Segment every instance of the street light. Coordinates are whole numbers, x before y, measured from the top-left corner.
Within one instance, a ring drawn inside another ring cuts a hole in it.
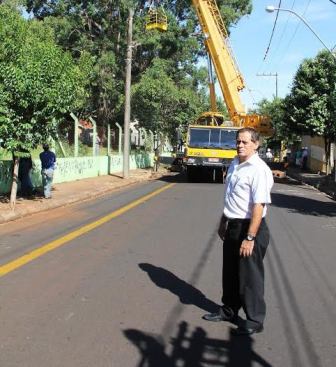
[[[271,13],[275,11],[283,11],[288,12],[295,15],[296,16],[305,24],[318,39],[323,45],[331,54],[336,60],[336,56],[328,47],[322,40],[303,17],[294,11],[289,9],[282,8],[278,8],[271,5],[267,6],[266,6],[265,10]]]

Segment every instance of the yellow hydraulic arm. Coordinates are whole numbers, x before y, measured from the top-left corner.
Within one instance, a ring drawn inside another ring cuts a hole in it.
[[[234,60],[231,48],[229,44],[227,32],[222,18],[215,0],[193,0],[193,4],[196,10],[205,38],[205,44],[212,60],[216,73],[230,117],[234,123],[237,119],[237,115],[245,115],[245,109],[240,99],[239,92],[245,87],[243,79]]]
[[[226,28],[215,0],[192,0],[195,9],[205,38],[205,45],[213,63],[228,111],[231,120],[235,126],[249,126],[257,128],[259,132],[265,135],[271,135],[271,130],[269,122],[264,116],[256,115],[247,115],[243,104],[240,97],[239,93],[245,86],[244,82],[234,58],[230,45]]]

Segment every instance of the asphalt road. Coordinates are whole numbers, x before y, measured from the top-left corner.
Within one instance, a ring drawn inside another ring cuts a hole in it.
[[[39,214],[0,226],[0,320],[0,367],[178,367],[257,366],[334,367],[336,358],[336,265],[336,203],[314,189],[293,184],[276,184],[273,191],[273,203],[269,210],[267,220],[273,237],[266,258],[266,294],[268,313],[264,332],[250,337],[233,337],[231,331],[235,326],[229,323],[210,323],[200,319],[204,313],[215,310],[220,299],[221,259],[221,244],[215,233],[222,207],[222,185],[209,183],[187,183],[177,176],[175,185],[167,187],[170,183],[163,180],[140,185],[120,191],[96,200]],[[153,192],[153,196],[140,199]],[[165,188],[161,193],[154,190]]]

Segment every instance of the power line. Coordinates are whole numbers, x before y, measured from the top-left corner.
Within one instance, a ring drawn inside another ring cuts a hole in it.
[[[289,48],[292,42],[296,35],[301,23],[298,20],[296,27],[292,36],[287,45],[286,49],[290,49]],[[311,1],[312,0],[308,0],[308,2],[302,14],[302,16],[306,16],[305,15],[310,5]]]
[[[286,32],[289,22],[289,20],[291,16],[289,13],[287,16],[287,19],[282,31],[282,32],[278,40],[278,47],[275,47],[276,52],[273,55],[273,59],[279,52],[281,43],[283,39],[284,35]],[[290,10],[293,10],[296,0],[293,0],[292,4],[291,5]]]
[[[285,50],[289,50],[291,44],[296,35],[299,28],[301,24],[298,20],[294,31],[285,48]],[[311,1],[312,0],[308,0],[308,1],[302,14],[302,16],[306,16],[305,15],[310,5]],[[283,55],[283,57],[279,59],[275,66],[276,69],[278,66],[282,61],[284,57]],[[292,7],[291,11],[293,9]]]
[[[279,9],[276,14],[276,18],[274,23],[271,35],[268,46],[267,47],[263,60],[267,59],[266,58],[271,45],[272,40],[275,30],[277,22],[277,21],[279,14]],[[281,8],[281,4],[282,0],[279,0],[278,8]]]
[[[331,2],[336,5],[336,2],[333,0],[328,0]]]

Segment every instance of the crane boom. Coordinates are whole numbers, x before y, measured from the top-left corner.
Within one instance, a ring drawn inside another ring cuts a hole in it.
[[[238,116],[245,116],[245,109],[240,97],[239,93],[245,86],[244,81],[236,63],[230,46],[227,32],[222,18],[215,0],[193,0],[193,4],[195,8],[205,39],[205,44],[212,60],[228,111],[230,117],[233,122],[237,122]]]
[[[209,63],[209,80],[211,104],[212,111],[205,112],[193,123],[188,125],[188,129],[183,161],[188,179],[192,181],[199,175],[211,174],[214,180],[223,181],[223,172],[236,154],[236,133],[242,127],[254,127],[262,136],[272,135],[268,117],[255,114],[247,114],[240,97],[240,91],[245,87],[243,79],[234,58],[226,28],[215,0],[192,0],[201,27],[205,38],[205,45],[215,70],[229,114],[231,121],[225,121],[224,116],[216,111],[216,104],[213,83],[211,76],[211,63]]]

